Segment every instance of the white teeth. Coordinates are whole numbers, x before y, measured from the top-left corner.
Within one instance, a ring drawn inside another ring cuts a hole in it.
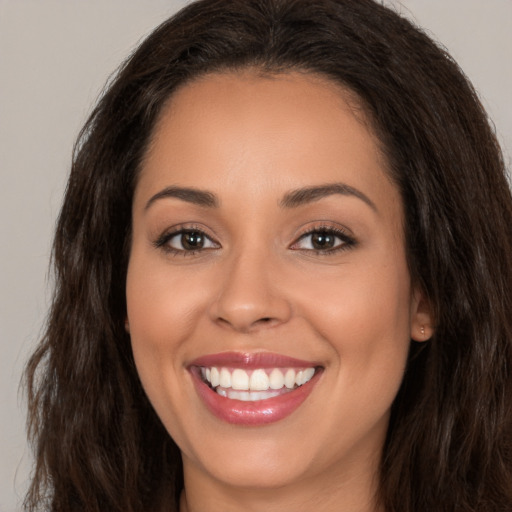
[[[301,386],[303,384],[304,378],[304,373],[301,369],[301,371],[297,372],[295,381],[297,385],[297,386]]]
[[[240,369],[235,369],[231,375],[231,385],[232,389],[237,390],[249,390],[249,376],[244,370]]]
[[[284,382],[285,386],[289,389],[293,388],[295,385],[296,372],[292,369],[288,369],[284,377]]]
[[[219,385],[225,388],[230,388],[232,383],[231,382],[231,373],[226,368],[222,368],[220,372],[220,376]]]
[[[280,389],[284,386],[284,377],[282,373],[279,369],[276,368],[271,371],[269,378],[270,382],[270,388],[275,390]]]
[[[314,368],[307,368],[307,369],[299,371],[296,376],[296,380],[295,381],[298,386],[300,386],[304,384],[310,380],[313,376],[315,371]]]
[[[265,371],[261,369],[256,369],[252,374],[250,380],[250,390],[264,391],[268,390],[269,386],[269,378]]]
[[[212,387],[214,388],[220,385],[220,377],[218,369],[216,367],[212,367],[211,370],[210,376],[211,378],[210,382]]]
[[[310,367],[311,368],[306,368],[303,373],[303,380],[304,380],[303,384],[304,384],[309,381],[313,377],[315,373],[315,369]]]
[[[216,367],[207,368],[203,367],[200,370],[202,378],[210,383],[211,387],[223,396],[230,398],[246,401],[260,400],[273,396],[277,396],[276,391],[285,389],[290,390],[303,385],[313,377],[315,373],[315,368],[311,367],[298,370],[292,368],[284,369],[275,368],[271,370],[269,369],[258,369],[251,371],[246,371],[240,368],[230,370],[226,368],[219,369]]]
[[[217,387],[216,392],[220,395],[227,398],[232,399],[243,401],[257,401],[275,397],[280,395],[282,393],[279,391],[239,391]]]
[[[315,372],[314,368],[308,368],[298,372],[295,379],[295,383],[299,386],[303,385],[304,384],[310,380],[313,376]]]
[[[243,401],[249,401],[250,397],[250,393],[247,391],[228,391],[227,396],[229,397],[227,398],[235,399]]]

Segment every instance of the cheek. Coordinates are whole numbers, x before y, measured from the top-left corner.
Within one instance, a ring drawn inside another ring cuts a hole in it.
[[[183,289],[179,294],[161,263],[148,258],[143,248],[135,246],[132,250],[128,267],[126,287],[127,312],[133,353],[138,372],[144,387],[153,402],[153,388],[173,389],[173,382],[167,382],[179,372],[178,359],[174,356],[180,349],[182,341],[192,326],[188,305],[191,301],[183,300]],[[172,372],[168,372],[169,363],[176,366]]]
[[[342,268],[313,279],[303,279],[300,286],[295,285],[295,299],[304,316],[313,317],[312,324],[327,338],[348,337],[353,340],[365,339],[369,342],[388,337],[409,338],[410,318],[410,284],[406,264],[391,266],[375,263],[371,265],[348,264]]]
[[[156,412],[177,443],[185,447],[187,437],[181,428],[179,420],[191,399],[183,389],[183,381],[189,378],[182,363],[183,359],[182,355],[187,346],[185,342],[194,328],[195,323],[193,309],[200,303],[201,295],[193,286],[188,286],[172,277],[164,261],[163,265],[153,259],[149,265],[142,252],[133,250],[128,267],[126,289],[127,310],[132,348],[136,368],[143,387]]]
[[[207,294],[202,286],[197,286],[197,275],[188,275],[190,271],[172,272],[164,262],[155,262],[151,265],[144,264],[143,258],[133,254],[128,268],[126,292],[128,317],[133,340],[147,340],[147,344],[154,344],[156,348],[162,344],[161,349],[167,350],[172,346],[179,346],[181,342],[193,330],[196,320],[198,310],[203,309]]]
[[[346,266],[343,271],[321,280],[311,280],[296,291],[297,305],[303,317],[313,326],[326,347],[331,351],[333,364],[336,370],[337,381],[332,383],[332,388],[340,390],[340,400],[344,402],[352,398],[355,404],[365,403],[374,408],[376,414],[383,413],[393,400],[402,380],[410,344],[410,280],[405,262],[387,265],[383,259],[380,264],[377,259],[373,266]]]
[[[322,287],[314,286],[302,302],[304,310],[308,309],[312,323],[333,354],[333,378],[331,383],[332,399],[339,404],[338,410],[332,410],[333,423],[344,424],[343,415],[351,410],[351,419],[355,424],[368,425],[386,417],[402,381],[410,345],[410,283],[406,263],[390,267],[376,264],[360,274],[355,268],[345,273],[337,282],[333,279]]]

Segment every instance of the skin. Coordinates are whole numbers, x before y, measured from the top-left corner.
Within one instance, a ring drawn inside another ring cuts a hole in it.
[[[166,428],[182,451],[185,483],[180,510],[192,512],[267,511],[375,511],[379,461],[388,424],[391,405],[401,383],[411,338],[421,342],[431,335],[430,313],[420,291],[412,286],[405,255],[402,202],[397,189],[386,174],[386,162],[354,99],[345,89],[317,76],[297,73],[262,76],[252,71],[208,75],[177,90],[161,114],[137,184],[133,205],[133,235],[126,287],[129,329],[135,361],[144,388]],[[198,396],[187,367],[198,356],[228,351],[271,352],[320,363],[325,369],[308,399],[288,417],[275,423],[253,427],[231,425],[210,414]],[[282,205],[283,198],[293,190],[341,182],[358,191],[358,195],[334,193],[291,207]],[[205,206],[174,197],[151,198],[169,186],[192,187],[213,193],[219,206]],[[157,248],[156,241],[182,227],[204,231],[206,243],[201,251],[185,251],[179,234]],[[308,230],[341,229],[345,238],[334,238],[336,250],[314,250]]]

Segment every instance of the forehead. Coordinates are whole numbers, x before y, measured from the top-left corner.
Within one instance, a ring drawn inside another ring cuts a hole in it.
[[[372,127],[361,100],[354,92],[324,76],[308,72],[291,71],[271,74],[248,69],[246,70],[206,74],[179,87],[171,96],[162,109],[154,128],[148,153],[150,153],[162,135],[170,134],[173,125],[178,130],[172,135],[186,134],[185,129],[193,124],[195,130],[214,118],[214,123],[220,128],[228,127],[229,123],[245,123],[244,130],[248,134],[251,127],[263,126],[268,136],[284,127],[283,121],[290,115],[289,109],[293,109],[293,118],[286,128],[307,131],[309,127],[318,134],[318,127],[312,124],[312,117],[323,116],[321,136],[338,131],[338,135],[344,135],[339,131],[341,118],[351,117],[351,121],[357,120],[372,138],[376,145],[380,145],[378,139],[373,137]],[[341,117],[335,113],[344,113]]]
[[[163,110],[153,132],[153,137],[143,164],[137,193],[149,194],[169,185],[198,185],[226,195],[232,189],[238,194],[245,192],[254,195],[264,181],[276,191],[336,181],[348,180],[348,185],[363,188],[372,195],[382,193],[381,182],[387,182],[387,187],[394,188],[388,178],[387,163],[359,102],[355,95],[338,84],[317,75],[295,72],[263,76],[250,71],[207,75],[183,86],[174,93]]]

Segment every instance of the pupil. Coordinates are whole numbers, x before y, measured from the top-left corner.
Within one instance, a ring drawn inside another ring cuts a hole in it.
[[[183,247],[188,250],[192,250],[202,248],[204,241],[202,234],[198,232],[187,232],[182,234],[181,241]]]
[[[328,249],[334,247],[335,238],[332,234],[325,232],[316,232],[318,233],[313,233],[312,238],[312,244],[315,249],[323,250]]]

